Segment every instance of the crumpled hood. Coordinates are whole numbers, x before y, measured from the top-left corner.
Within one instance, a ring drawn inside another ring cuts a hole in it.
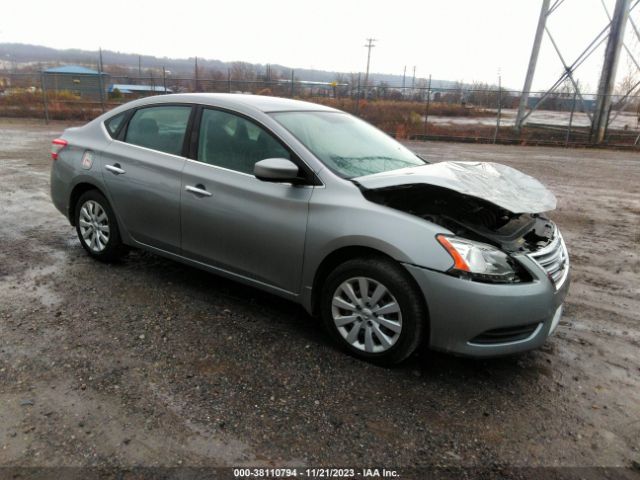
[[[556,198],[547,188],[534,178],[506,165],[490,162],[448,161],[358,177],[352,180],[368,189],[374,189],[413,184],[427,184],[445,188],[485,200],[513,213],[538,213],[554,210],[556,206]]]

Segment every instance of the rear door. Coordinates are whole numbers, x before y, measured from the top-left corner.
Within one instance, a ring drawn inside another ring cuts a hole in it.
[[[184,150],[186,133],[192,109],[189,105],[157,105],[137,109],[132,115],[120,140],[115,140],[105,152],[103,166],[103,176],[117,214],[134,240],[169,252],[180,253],[180,201],[181,173],[185,164]]]
[[[286,158],[296,161],[291,152],[267,130],[253,121],[232,113],[203,107],[201,117],[196,123],[198,135],[196,161],[187,160],[182,177],[182,247],[184,256],[291,292],[299,291],[309,203],[313,187],[260,181],[253,174],[253,166],[257,161],[268,158]]]

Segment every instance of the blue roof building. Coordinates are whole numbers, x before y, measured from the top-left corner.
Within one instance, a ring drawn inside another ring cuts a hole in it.
[[[142,95],[146,94],[163,93],[172,93],[172,90],[161,85],[145,85],[123,84],[111,84],[108,89],[108,93],[112,93],[116,90],[125,95],[138,94]]]
[[[46,73],[71,74],[80,75],[99,75],[98,71],[83,66],[73,65],[62,66],[49,68],[43,71]]]
[[[102,98],[106,91],[106,86],[108,83],[108,75],[86,67],[77,65],[66,65],[62,66],[49,68],[43,71],[43,85],[47,91],[56,92],[70,92],[80,98],[84,98],[95,100]]]

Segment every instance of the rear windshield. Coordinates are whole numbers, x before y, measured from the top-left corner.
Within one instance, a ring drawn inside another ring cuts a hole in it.
[[[349,114],[338,112],[293,111],[295,112],[278,112],[270,114],[290,132],[327,166],[342,177],[351,178],[409,167],[424,165],[424,161],[398,142],[373,126]]]

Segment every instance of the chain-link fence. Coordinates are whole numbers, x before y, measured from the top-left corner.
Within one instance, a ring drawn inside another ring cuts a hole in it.
[[[335,107],[363,118],[397,138],[421,140],[449,140],[491,143],[578,146],[591,144],[591,122],[597,99],[595,94],[577,94],[569,89],[545,95],[544,92],[529,92],[525,121],[519,125],[517,111],[522,92],[487,86],[470,86],[460,85],[446,88],[432,87],[422,82],[420,87],[385,84],[363,86],[359,80],[351,83],[312,82],[298,79],[292,71],[290,78],[268,79],[241,79],[220,75],[212,78],[181,77],[172,75],[137,77],[112,75],[90,79],[80,75],[50,79],[45,74],[0,73],[0,116],[71,120],[89,120],[110,109],[138,97],[170,93],[204,92],[247,93],[302,99]],[[613,96],[604,146],[640,148],[640,96]]]

